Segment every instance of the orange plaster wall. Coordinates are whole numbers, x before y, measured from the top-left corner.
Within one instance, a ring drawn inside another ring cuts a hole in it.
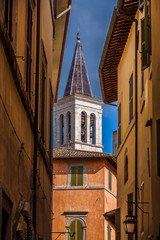
[[[109,211],[116,208],[116,198],[111,193],[104,189],[68,189],[62,190],[53,190],[53,227],[52,232],[59,232],[66,231],[66,216],[62,214],[66,211],[88,211],[87,218],[87,233],[86,239],[99,240],[107,240],[107,230],[106,228],[107,224],[104,218],[103,214],[107,211]],[[111,168],[104,159],[87,159],[81,159],[59,160],[53,159],[53,187],[67,187],[67,176],[68,164],[75,163],[87,163],[87,186],[104,186],[108,187],[108,167],[112,170],[113,176],[112,174],[113,191],[116,195],[116,182],[115,169],[111,169]],[[112,240],[116,239],[115,238],[114,228],[112,231]],[[53,240],[56,239],[57,234],[53,234]],[[62,235],[61,240],[65,240],[66,236]]]
[[[61,214],[65,211],[88,211],[87,218],[87,239],[91,239],[100,240],[104,239],[104,215],[103,217],[104,211],[104,190],[55,190],[53,194],[53,203],[55,203],[53,206],[54,217],[53,224],[53,231],[66,231],[65,227],[66,225],[66,217]]]

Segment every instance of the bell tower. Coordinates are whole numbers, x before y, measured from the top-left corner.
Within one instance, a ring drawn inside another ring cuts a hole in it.
[[[87,71],[81,44],[79,34],[77,34],[77,41],[73,58],[68,79],[63,98],[59,100],[55,105],[55,147],[59,147],[72,148],[78,150],[92,151],[98,152],[102,152],[102,109],[103,101],[99,99],[93,97]]]

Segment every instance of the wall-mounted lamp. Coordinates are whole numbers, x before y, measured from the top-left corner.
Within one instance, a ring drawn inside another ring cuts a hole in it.
[[[128,216],[127,214],[126,219],[127,220],[123,221],[125,232],[127,234],[134,234],[136,226],[137,221],[135,216],[129,215]]]
[[[137,221],[136,216],[131,215],[127,215],[125,221],[123,221],[125,233],[128,234],[134,234],[136,230]],[[149,202],[129,202],[127,203],[134,204],[135,204],[139,210],[140,210],[145,214],[149,214],[149,212],[145,212],[143,209],[138,206],[138,204],[143,204],[141,203],[145,204],[149,204]]]

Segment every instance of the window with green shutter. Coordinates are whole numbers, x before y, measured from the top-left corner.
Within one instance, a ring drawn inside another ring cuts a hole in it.
[[[118,148],[120,146],[121,142],[121,103],[119,103],[118,110]]]
[[[146,0],[145,1],[145,14],[144,18],[141,19],[141,47],[142,57],[141,55],[142,63],[142,70],[145,70],[148,66],[149,68],[150,63],[151,47],[151,5],[150,1]]]
[[[69,240],[83,240],[83,226],[82,224],[79,220],[75,220],[70,224],[70,228],[69,232],[70,230],[70,235]]]
[[[110,223],[108,221],[107,232],[107,240],[111,240],[111,233],[112,229]]]
[[[131,194],[128,194],[127,198],[128,196],[128,215],[133,215],[133,193],[129,193]],[[133,234],[128,234],[128,240],[133,240]]]
[[[71,169],[71,186],[83,186],[83,166],[72,166]]]
[[[129,122],[130,124],[133,119],[133,73],[132,73],[130,78],[129,81]]]
[[[108,171],[108,176],[109,174],[108,181],[108,186],[109,190],[113,191],[112,190],[112,173],[109,169]]]
[[[120,208],[119,208],[117,209],[116,210],[115,216],[115,220],[116,234],[116,240],[121,240],[121,219]]]

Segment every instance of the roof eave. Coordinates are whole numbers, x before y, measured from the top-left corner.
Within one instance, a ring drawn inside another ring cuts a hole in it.
[[[111,103],[106,100],[105,92],[104,88],[103,79],[102,71],[105,59],[109,45],[112,35],[113,31],[117,16],[116,15],[115,8],[112,15],[112,17],[109,28],[106,39],[103,50],[101,60],[100,59],[99,72],[100,82],[102,94],[103,99],[104,103]]]
[[[111,22],[109,28],[104,47],[100,63],[99,70],[99,74],[102,93],[103,99],[105,103],[110,103],[116,101],[117,101],[118,91],[117,92],[118,74],[118,65],[119,63],[125,47],[132,23],[116,15],[116,10],[114,9]],[[118,0],[117,7],[117,8],[125,14],[125,12],[132,11],[130,12],[132,16],[133,17],[134,17],[136,13],[138,6],[138,0],[129,1],[125,0]],[[125,32],[124,31],[124,27],[125,29],[126,27]]]

